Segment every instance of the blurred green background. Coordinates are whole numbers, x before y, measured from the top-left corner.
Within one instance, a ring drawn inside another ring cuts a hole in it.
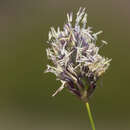
[[[130,87],[129,82],[130,78],[129,74],[130,70],[130,0],[54,0],[1,0],[0,3],[0,68],[0,75],[1,79],[0,86],[0,130],[90,130],[91,128],[86,109],[84,104],[66,90],[63,91],[54,98],[50,97],[60,84],[55,81],[55,76],[51,74],[43,74],[44,70],[48,62],[45,51],[46,45],[44,44],[47,41],[49,28],[51,26],[57,27],[58,26],[62,27],[66,19],[66,13],[72,11],[76,13],[80,6],[88,8],[88,22],[89,26],[92,26],[95,32],[103,29],[104,34],[99,37],[102,38],[110,43],[102,49],[101,53],[106,56],[113,59],[110,67],[103,78],[103,86],[98,84],[96,91],[91,99],[90,103],[96,124],[97,130],[130,130]]]

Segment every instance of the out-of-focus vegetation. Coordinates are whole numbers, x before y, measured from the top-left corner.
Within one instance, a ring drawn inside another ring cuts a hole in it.
[[[107,72],[103,78],[103,85],[98,84],[97,88],[90,102],[96,123],[97,130],[129,130],[130,126],[129,122],[130,118],[130,101],[129,103],[130,95],[129,93],[130,89],[129,85],[130,59],[130,42],[129,38],[130,32],[130,7],[129,9],[130,1],[126,0],[123,1],[119,0],[111,0],[107,1],[99,0],[100,1],[92,0],[85,1],[83,0],[78,1],[72,0],[68,0],[64,1],[60,0],[39,0],[35,1],[27,0],[9,0],[5,1],[0,1],[0,53],[1,51],[0,60],[1,65],[0,70],[1,83],[0,88],[0,129],[3,130],[64,130],[85,130],[90,128],[87,112],[85,109],[85,105],[78,100],[75,96],[73,96],[66,90],[62,92],[54,98],[50,97],[60,84],[55,81],[55,76],[51,74],[44,74],[45,65],[47,64],[46,53],[45,51],[49,28],[51,26],[57,27],[58,26],[62,27],[66,18],[66,13],[71,11],[76,12],[80,6],[88,8],[88,22],[89,26],[93,26],[93,30],[96,31],[102,30],[105,32],[99,37],[105,39],[109,44],[102,49],[104,50],[100,52],[112,59],[111,65]]]

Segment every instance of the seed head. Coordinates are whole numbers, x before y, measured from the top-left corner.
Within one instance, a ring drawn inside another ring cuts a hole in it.
[[[73,15],[73,13],[67,14],[67,21],[62,30],[61,31],[59,27],[58,26],[57,31],[52,27],[50,28],[48,44],[49,46],[50,47],[46,49],[48,59],[52,61],[53,65],[54,66],[47,65],[47,70],[44,72],[51,72],[55,74],[58,80],[60,80],[62,84],[61,87],[52,95],[54,96],[59,92],[63,90],[63,88],[67,88],[69,91],[77,96],[82,100],[86,102],[88,101],[88,99],[94,91],[96,87],[96,83],[99,78],[107,69],[110,63],[111,59],[105,58],[100,55],[99,52],[100,47],[97,46],[97,42],[98,36],[102,31],[95,33],[92,32],[91,27],[87,26],[87,14],[85,10],[85,8],[80,8],[77,14],[76,21],[75,19],[75,24],[72,23]],[[103,40],[101,41],[103,45],[107,43],[107,42]]]

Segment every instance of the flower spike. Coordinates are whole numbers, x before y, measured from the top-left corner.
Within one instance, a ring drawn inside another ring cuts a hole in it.
[[[92,28],[88,26],[87,25],[87,16],[86,9],[81,7],[77,13],[77,16],[75,21],[75,25],[72,24],[73,18],[73,13],[67,14],[67,22],[64,26],[62,31],[58,26],[57,31],[52,27],[51,28],[48,37],[48,43],[49,47],[50,48],[46,49],[48,59],[52,61],[53,66],[47,65],[47,69],[46,72],[50,72],[56,75],[57,79],[61,81],[62,85],[61,86],[53,95],[54,96],[64,89],[65,88],[66,88],[72,93],[79,97],[82,101],[87,102],[89,98],[93,93],[96,87],[97,80],[103,75],[108,68],[110,64],[111,59],[106,58],[100,55],[99,52],[100,47],[97,46],[97,43],[98,35],[102,33],[102,31],[96,32],[98,33],[93,33]],[[102,45],[106,45],[107,43],[106,41],[102,40],[101,41]]]

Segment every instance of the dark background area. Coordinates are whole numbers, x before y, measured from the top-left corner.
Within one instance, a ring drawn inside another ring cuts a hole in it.
[[[66,13],[72,11],[76,14],[80,6],[88,8],[88,25],[93,27],[94,32],[101,30],[105,32],[99,37],[106,40],[109,44],[101,50],[102,54],[112,59],[111,65],[107,72],[103,78],[103,86],[98,85],[96,91],[91,99],[90,103],[96,124],[97,130],[130,130],[130,87],[129,83],[130,77],[129,78],[130,66],[130,1],[128,0],[87,0],[36,0],[1,0],[0,3],[0,67],[0,127],[1,130],[86,130],[91,129],[86,109],[84,104],[66,90],[63,91],[54,98],[50,97],[53,93],[61,84],[55,80],[55,76],[51,74],[45,74],[43,73],[48,62],[46,57],[45,44],[47,40],[50,26],[54,26],[55,28],[58,26],[62,27],[66,19]]]

